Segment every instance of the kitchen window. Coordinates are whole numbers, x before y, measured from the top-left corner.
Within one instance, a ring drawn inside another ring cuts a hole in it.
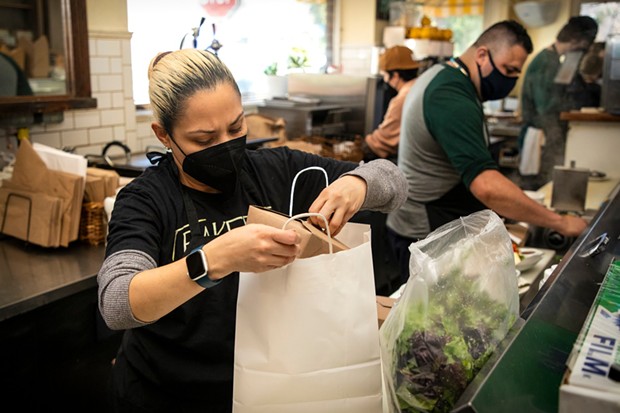
[[[430,0],[425,2],[422,15],[427,15],[437,27],[444,28],[450,28],[453,33],[452,40],[454,44],[453,56],[460,56],[478,37],[483,32],[484,0],[453,0],[449,1],[435,0]]]
[[[238,83],[242,93],[244,104],[257,102],[268,94],[265,72],[274,71],[281,75],[294,71],[303,71],[309,73],[323,73],[330,63],[331,49],[331,12],[333,0],[236,0],[237,6],[224,17],[209,17],[201,5],[207,0],[178,0],[174,2],[163,0],[127,0],[128,14],[128,28],[132,35],[131,44],[133,88],[134,101],[136,105],[148,105],[148,63],[159,52],[193,47],[194,33],[196,33],[196,48],[207,49],[215,38],[222,46],[218,51],[218,56],[230,68]]]

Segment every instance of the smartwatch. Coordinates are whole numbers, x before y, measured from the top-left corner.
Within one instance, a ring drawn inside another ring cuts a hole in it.
[[[204,288],[209,288],[219,284],[222,280],[211,280],[208,276],[208,265],[205,253],[200,246],[190,252],[186,258],[186,262],[189,278]]]

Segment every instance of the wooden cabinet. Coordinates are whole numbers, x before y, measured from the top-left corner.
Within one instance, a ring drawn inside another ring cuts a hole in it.
[[[0,97],[0,123],[7,124],[7,120],[17,117],[30,118],[31,123],[37,123],[43,114],[60,112],[71,109],[96,107],[96,100],[91,97],[88,38],[86,11],[86,0],[0,0],[0,28],[13,35],[17,30],[24,30],[32,33],[33,40],[44,34],[48,37],[51,52],[62,55],[66,86],[61,93],[36,94],[31,96],[20,96]]]

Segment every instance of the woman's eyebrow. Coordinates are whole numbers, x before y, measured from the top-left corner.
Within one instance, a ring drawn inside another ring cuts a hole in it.
[[[188,134],[204,133],[206,134],[210,133],[214,133],[217,131],[213,130],[197,129],[196,130],[188,131]],[[230,126],[237,124],[243,117],[244,116],[244,112],[242,111],[234,121],[230,123]]]
[[[242,119],[245,114],[243,111],[238,115],[238,117],[229,125],[233,125],[237,123]]]

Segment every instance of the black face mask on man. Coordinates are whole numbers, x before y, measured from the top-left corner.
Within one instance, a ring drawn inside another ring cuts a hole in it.
[[[179,146],[170,133],[169,135],[173,142],[185,157],[182,163],[183,171],[193,178],[204,184],[227,194],[234,192],[237,184],[238,174],[243,164],[245,158],[246,142],[246,135],[222,143],[187,155]]]
[[[488,53],[489,59],[493,68],[492,72],[484,78],[481,73],[481,68],[479,64],[477,64],[480,80],[481,96],[483,101],[503,99],[507,96],[514,87],[517,81],[517,77],[509,77],[503,74],[495,65],[489,51]]]

